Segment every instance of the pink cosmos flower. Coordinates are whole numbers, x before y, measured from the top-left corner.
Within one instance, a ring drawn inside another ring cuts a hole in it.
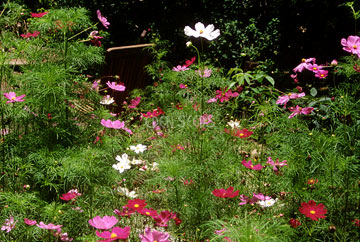
[[[298,106],[297,104],[296,107],[291,107],[288,109],[292,112],[294,112],[288,117],[289,119],[299,114],[310,114],[313,110],[315,108],[311,107],[303,108]]]
[[[328,71],[326,70],[318,70],[320,71],[316,72],[315,77],[318,77],[319,79],[323,79],[327,77],[328,73]]]
[[[305,96],[305,92],[303,92],[298,94],[296,93],[290,93],[287,95],[279,96],[277,102],[276,100],[276,104],[284,105],[285,108],[287,103],[287,102],[291,100],[289,99],[295,99],[300,98]]]
[[[236,190],[234,193],[234,187],[230,186],[230,187],[226,189],[226,190],[222,188],[220,189],[214,189],[212,192],[213,195],[217,197],[226,198],[232,198],[238,196],[239,192],[239,190]]]
[[[259,201],[259,200],[264,201],[272,199],[271,197],[263,195],[262,193],[257,193],[259,194],[253,193],[253,197],[251,199],[248,197],[242,194],[240,196],[241,203],[240,201],[239,205],[252,204],[254,204]]]
[[[183,83],[179,84],[179,88],[183,89],[187,89],[188,88],[186,84],[181,84]]]
[[[217,102],[218,99],[215,97],[216,98],[212,98],[207,101],[207,103],[212,103]]]
[[[139,105],[141,98],[142,97],[138,96],[134,99],[133,98],[130,102],[130,105],[127,107],[133,109],[137,107],[137,105]]]
[[[105,230],[110,229],[118,222],[118,219],[114,216],[104,216],[102,219],[99,215],[88,221],[89,224],[97,229]]]
[[[128,238],[130,233],[130,229],[132,229],[128,226],[127,226],[123,228],[119,227],[114,227],[111,232],[107,231],[102,232],[96,231],[96,235],[101,238],[103,238],[106,240],[101,240],[99,241],[108,242],[116,240],[124,240]]]
[[[261,164],[253,165],[251,160],[248,161],[248,162],[245,160],[243,160],[242,163],[246,168],[253,170],[261,170],[263,167]]]
[[[194,63],[196,59],[195,55],[194,58],[193,56],[190,60],[186,60],[185,62],[185,66],[188,67]]]
[[[55,225],[51,223],[47,224],[43,224],[45,223],[41,221],[38,225],[37,223],[36,226],[43,229],[52,230],[57,230],[61,229],[62,225]]]
[[[318,65],[314,63],[315,64],[308,64],[306,67],[306,69],[311,71],[315,73],[316,73],[324,67]]]
[[[200,125],[208,124],[212,122],[212,115],[210,114],[203,114],[200,118]]]
[[[30,226],[32,226],[36,224],[38,222],[35,220],[31,220],[27,218],[24,218],[24,223]]]
[[[9,100],[5,103],[23,102],[26,100],[22,99],[25,97],[25,94],[24,94],[20,96],[16,96],[16,93],[14,92],[8,92],[10,93],[6,93],[2,94]]]
[[[344,50],[353,54],[357,54],[360,59],[360,37],[358,36],[349,36],[347,39],[343,38],[341,40],[341,45],[343,46],[343,50]]]
[[[175,67],[174,66],[172,70],[176,72],[185,71],[190,69],[185,65],[181,66],[182,65],[179,65]]]
[[[108,128],[118,129],[122,129],[130,134],[133,134],[131,130],[125,127],[125,122],[123,121],[118,120],[112,121],[109,119],[108,120],[102,119],[101,121],[101,125]]]
[[[128,202],[125,206],[129,208],[130,209],[137,211],[142,209],[148,204],[144,201],[146,200],[138,199],[134,199],[132,200],[128,200]]]
[[[270,196],[267,196],[261,193],[255,194],[257,193],[253,193],[253,198],[257,199],[258,200],[264,201],[272,199]]]
[[[155,219],[156,225],[156,226],[163,227],[168,227],[168,220],[169,222],[171,218],[172,219],[173,214],[169,211],[167,210],[163,210],[165,211],[161,211],[158,215],[153,217],[154,221]]]
[[[60,233],[60,240],[63,241],[72,241],[73,239],[74,238],[69,238],[67,233],[66,232],[64,233]]]
[[[161,232],[156,230],[152,230],[148,227],[146,227],[144,233],[145,234],[139,234],[139,236],[141,240],[141,242],[155,242],[153,241],[160,242],[170,242],[169,238],[169,234],[165,232]]]
[[[108,85],[108,87],[114,90],[119,91],[125,91],[126,87],[121,83],[122,84],[118,84],[115,82],[111,82],[111,84],[109,80],[106,84]]]
[[[1,230],[5,231],[5,229],[8,234],[12,229],[14,229],[17,222],[17,220],[15,221],[13,216],[10,216],[9,219],[5,219],[5,222],[1,228]]]
[[[61,195],[63,196],[60,196],[60,200],[61,199],[65,201],[68,201],[76,198],[77,197],[83,195],[80,193],[78,193],[77,189],[73,189],[71,190],[67,193]]]
[[[312,62],[314,64],[316,60],[315,58],[310,58],[306,59],[302,59],[302,62],[292,70],[296,73],[297,72],[301,72],[305,69],[306,69],[309,64],[310,63]]]
[[[99,20],[106,29],[108,29],[108,27],[110,24],[107,19],[106,17],[102,16],[100,10],[98,10],[96,11],[97,15],[97,16]]]
[[[335,59],[331,61],[331,66],[337,66],[338,65],[338,61]]]
[[[277,169],[284,166],[288,166],[287,163],[287,161],[285,160],[281,162],[279,162],[279,159],[276,159],[276,162],[273,161],[271,157],[268,157],[267,165],[268,164],[272,166],[273,166],[273,170],[276,172],[279,170]]]
[[[97,35],[98,33],[98,31],[92,31],[89,36],[90,37],[90,41],[92,44],[92,45],[96,46],[101,47],[101,43],[100,39],[103,39],[103,37]]]
[[[232,92],[232,91],[230,88],[229,90],[225,92],[226,88],[223,89],[217,90],[216,89],[216,94],[218,94],[214,97],[221,100],[220,101],[222,104],[224,101],[228,101],[230,98],[239,96],[239,93],[237,92]]]
[[[31,32],[24,34],[19,35],[23,38],[37,37],[40,33],[39,31],[35,31],[32,33]]]
[[[198,73],[200,77],[202,77],[206,78],[211,76],[212,72],[212,70],[207,68],[206,67],[204,71],[198,70],[195,72]]]
[[[38,18],[40,18],[47,14],[49,12],[43,12],[41,13],[31,13],[31,17]]]
[[[92,89],[97,90],[99,86],[99,80],[95,80],[92,84]]]

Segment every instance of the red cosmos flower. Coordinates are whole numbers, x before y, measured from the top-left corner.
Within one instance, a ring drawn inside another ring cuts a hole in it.
[[[196,59],[195,55],[194,58],[193,56],[190,60],[186,60],[185,62],[185,66],[188,67],[194,63]]]
[[[132,199],[134,200],[129,200],[127,204],[125,206],[136,211],[139,211],[144,208],[147,204],[145,201],[146,200],[136,199]]]
[[[35,31],[32,33],[31,32],[24,34],[19,35],[23,38],[37,37],[40,33],[39,31]]]
[[[360,220],[359,219],[355,219],[352,221],[356,227],[360,227]]]
[[[230,186],[230,187],[226,189],[226,190],[222,188],[220,189],[216,189],[212,191],[212,194],[217,197],[226,198],[232,198],[238,196],[239,192],[239,190],[236,190],[234,193],[234,188]]]
[[[146,208],[142,208],[144,209],[138,210],[139,213],[143,215],[152,217],[153,218],[157,216],[158,216],[158,214],[156,210]]]
[[[311,219],[317,221],[319,217],[320,218],[325,218],[327,217],[323,215],[327,213],[327,211],[322,203],[321,203],[317,205],[316,204],[314,200],[311,200],[307,203],[303,202],[302,204],[301,202],[301,206],[299,209],[300,212]]]
[[[253,133],[254,132],[250,131],[247,129],[246,128],[241,130],[242,129],[235,128],[231,130],[229,130],[225,128],[224,131],[227,133],[232,135],[233,136],[241,138],[246,138],[252,135]]]
[[[172,220],[173,215],[170,211],[166,210],[162,211],[156,216],[152,218],[156,221],[156,226],[163,227],[168,227],[168,222],[171,218]]]
[[[162,114],[165,114],[163,110],[159,107],[158,108],[153,110],[152,112],[142,113],[141,112],[141,116],[142,114],[141,119],[142,117],[147,118],[151,118],[159,116]]]
[[[289,222],[291,226],[291,227],[295,228],[301,225],[301,222],[299,220],[292,218],[289,220]]]
[[[31,13],[31,17],[38,18],[40,18],[47,14],[49,12],[44,12],[42,13]]]

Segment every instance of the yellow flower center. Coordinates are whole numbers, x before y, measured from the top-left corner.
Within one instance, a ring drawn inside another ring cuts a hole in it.
[[[288,96],[291,96],[292,94],[293,93],[289,93]]]
[[[110,238],[116,238],[117,236],[117,234],[113,233],[112,232]]]
[[[306,59],[304,58],[303,57],[302,62],[306,62]]]
[[[139,204],[135,204],[134,207],[137,208],[139,207]]]
[[[249,166],[252,168],[255,166],[251,165]]]
[[[353,45],[353,48],[356,49],[357,49],[357,45]]]
[[[244,134],[242,133],[240,133],[239,136],[244,136]]]
[[[150,215],[150,212],[145,212],[146,215]]]
[[[16,97],[15,96],[10,99],[12,100],[16,100]]]
[[[317,70],[319,68],[313,67],[313,70]]]
[[[322,74],[319,76],[323,77],[326,75]]]
[[[315,214],[317,212],[313,210],[310,211],[311,214]]]
[[[205,32],[202,30],[200,30],[199,33],[202,34]]]
[[[155,240],[152,242],[157,242],[157,240]]]

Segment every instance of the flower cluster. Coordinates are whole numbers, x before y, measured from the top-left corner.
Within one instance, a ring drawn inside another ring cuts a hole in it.
[[[262,207],[268,207],[272,206],[276,203],[277,199],[273,199],[272,197],[264,195],[265,194],[260,193],[256,194],[257,193],[253,193],[253,197],[251,199],[248,197],[242,194],[241,193],[240,197],[241,203],[240,201],[239,205],[251,204],[255,204],[256,203],[260,205]]]
[[[226,101],[229,101],[230,98],[234,98],[240,95],[239,94],[238,92],[233,92],[231,89],[227,90],[227,88],[223,88],[225,89],[216,90],[216,95],[215,97],[208,100],[207,103],[210,103],[217,102],[218,99],[222,103]]]
[[[322,65],[318,65],[314,62],[316,62],[316,59],[314,58],[310,58],[306,59],[302,59],[302,62],[292,70],[296,73],[298,72],[302,72],[305,69],[313,72],[317,78],[322,79],[326,78],[328,74],[328,71],[323,69],[325,67]],[[297,81],[297,74],[292,74],[291,77],[295,80],[296,83]]]

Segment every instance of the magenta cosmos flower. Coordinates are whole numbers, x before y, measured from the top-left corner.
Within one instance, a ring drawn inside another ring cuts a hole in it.
[[[212,191],[212,194],[217,197],[226,198],[232,198],[238,196],[239,192],[239,190],[236,190],[234,193],[234,187],[230,186],[230,187],[226,189],[226,190],[222,188],[220,189],[216,189]]]
[[[39,31],[35,31],[32,33],[31,32],[24,34],[19,35],[23,38],[37,37],[40,33]]]
[[[96,235],[101,238],[105,238],[105,240],[101,240],[99,241],[108,242],[116,240],[124,240],[128,238],[130,233],[130,228],[131,227],[127,226],[123,228],[119,227],[114,227],[111,232],[107,231],[102,232],[96,231]]]
[[[104,216],[102,219],[99,215],[88,221],[89,224],[97,229],[105,230],[110,229],[118,222],[118,219],[114,216]]]
[[[148,227],[146,228],[145,229],[144,234],[139,234],[139,236],[141,240],[141,242],[152,242],[156,241],[157,242],[170,242],[170,240],[168,240],[169,236],[169,234],[168,233],[162,232],[156,230],[152,230]]]
[[[360,37],[358,36],[349,36],[346,40],[345,38],[341,39],[341,43],[343,47],[343,51],[344,50],[353,54],[357,54],[360,59]]]
[[[49,12],[43,12],[41,13],[31,13],[31,17],[38,18],[40,18],[47,14]]]
[[[168,227],[168,223],[173,217],[173,213],[167,210],[162,210],[158,215],[153,217],[156,223],[156,226],[161,227]]]
[[[67,193],[61,195],[60,198],[61,199],[65,201],[69,201],[76,198],[77,197],[83,195],[76,190],[78,189],[73,189],[71,190]]]
[[[116,82],[112,82],[108,81],[106,84],[108,85],[108,87],[114,90],[119,91],[125,91],[126,87],[122,84],[117,84]]]
[[[141,100],[141,98],[142,97],[138,96],[136,98],[131,100],[130,103],[131,104],[127,107],[133,109],[137,107],[137,104],[138,106]]]
[[[243,159],[242,164],[247,168],[253,170],[261,170],[263,167],[261,164],[253,165],[251,160],[248,161],[244,160]]]
[[[98,10],[97,11],[96,10],[97,16],[99,20],[106,29],[108,29],[108,27],[110,24],[107,20],[107,18],[101,15],[101,14],[100,10]]]
[[[303,108],[298,106],[297,104],[296,107],[291,107],[288,109],[292,112],[294,112],[288,117],[289,119],[299,114],[310,114],[313,110],[315,108],[311,107]]]
[[[328,71],[326,70],[320,70],[315,73],[315,77],[318,77],[319,79],[323,79],[327,77],[328,73]]]
[[[129,200],[127,204],[125,206],[129,208],[130,209],[137,211],[139,211],[143,209],[147,204],[145,201],[146,200],[138,199],[132,199],[134,200]]]
[[[15,92],[8,92],[10,93],[6,93],[2,94],[9,100],[5,103],[23,102],[26,100],[22,99],[25,97],[25,94],[18,96],[17,97]]]

